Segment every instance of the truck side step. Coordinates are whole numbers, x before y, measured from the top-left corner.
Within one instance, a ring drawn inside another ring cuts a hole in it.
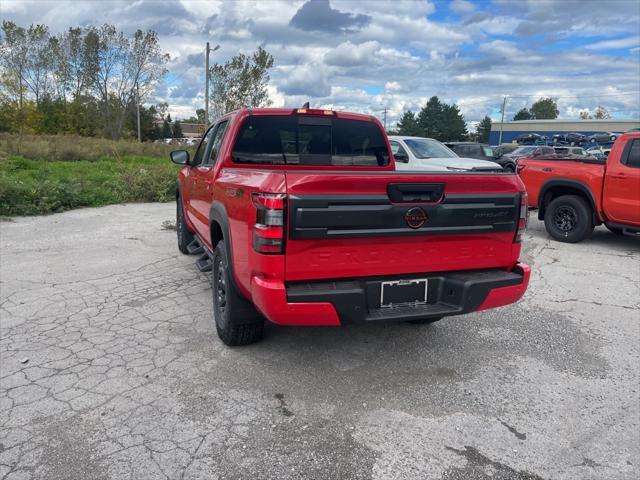
[[[187,250],[189,254],[200,254],[204,252],[204,250],[199,241],[197,238],[194,238],[192,242],[188,245],[187,246]]]
[[[627,227],[623,229],[623,233],[624,235],[640,237],[640,229],[634,228],[629,228]]]
[[[212,271],[212,261],[210,257],[206,254],[204,254],[201,258],[196,261],[196,266],[200,272],[207,272]]]

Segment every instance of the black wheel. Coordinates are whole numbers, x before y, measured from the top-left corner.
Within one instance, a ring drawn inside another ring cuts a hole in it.
[[[212,279],[213,303],[213,314],[218,336],[227,346],[238,346],[254,343],[262,339],[264,332],[264,320],[251,303],[246,300],[239,294],[230,280],[227,254],[224,242],[220,240],[214,252]]]
[[[182,200],[179,195],[176,200],[176,227],[178,247],[181,253],[188,254],[187,246],[192,242],[194,238],[194,234],[188,230],[185,220],[184,216],[184,212]]]
[[[593,213],[589,205],[585,199],[581,197],[573,195],[564,195],[555,199],[547,206],[544,217],[544,221],[547,232],[555,239],[562,242],[571,243],[576,243],[586,238],[592,234],[594,228]]]
[[[614,226],[605,225],[608,230],[615,234],[620,235],[624,235],[623,230],[622,228],[612,227]]]
[[[515,173],[515,165],[509,163],[504,166],[503,169],[506,172]]]
[[[441,320],[441,319],[445,317],[439,317],[435,318],[420,319],[412,320],[408,320],[406,323],[417,325],[431,324]]]

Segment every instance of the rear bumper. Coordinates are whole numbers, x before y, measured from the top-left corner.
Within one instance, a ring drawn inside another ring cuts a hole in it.
[[[285,286],[282,281],[252,277],[252,296],[254,304],[272,323],[295,326],[336,326],[349,323],[365,323],[375,321],[393,321],[432,318],[462,314],[507,305],[518,301],[526,290],[530,276],[530,267],[518,262],[510,272],[495,269],[405,276],[401,278],[429,278],[428,304],[418,306],[380,307],[380,295],[381,283],[398,277],[370,277],[337,281],[295,282]]]

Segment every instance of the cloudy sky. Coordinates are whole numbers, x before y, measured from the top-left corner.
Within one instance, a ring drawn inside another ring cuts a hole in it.
[[[250,52],[261,45],[275,56],[269,91],[275,106],[298,106],[309,100],[311,105],[371,113],[381,117],[386,106],[390,125],[407,109],[418,109],[432,94],[459,105],[467,120],[473,122],[488,114],[497,120],[503,96],[508,96],[507,118],[542,96],[557,97],[562,117],[575,119],[582,108],[594,109],[599,104],[606,106],[616,118],[639,118],[640,112],[640,0],[371,0],[224,1],[220,0],[42,1],[0,0],[0,17],[22,24],[45,23],[55,33],[72,26],[112,23],[127,33],[139,28],[157,30],[163,47],[171,56],[170,72],[156,91],[155,101],[168,101],[173,118],[189,117],[204,104],[204,47],[207,40],[221,47],[210,60],[223,63],[239,51]]]

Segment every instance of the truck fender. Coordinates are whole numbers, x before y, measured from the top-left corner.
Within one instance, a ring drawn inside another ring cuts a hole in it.
[[[547,180],[543,185],[538,196],[538,216],[539,220],[544,220],[547,203],[545,200],[547,193],[553,188],[560,188],[564,187],[577,190],[584,194],[588,201],[592,209],[594,221],[595,224],[599,224],[601,221],[597,206],[593,193],[587,185],[580,181],[572,179],[558,178]]]
[[[236,291],[242,292],[238,285],[236,278],[233,261],[233,248],[231,238],[228,216],[225,206],[220,201],[214,201],[210,207],[209,218],[209,229],[211,233],[211,245],[214,250],[218,241],[223,241],[225,245],[228,256],[229,264],[229,277]],[[222,238],[214,238],[221,233]],[[219,231],[217,232],[216,224],[220,227]]]

